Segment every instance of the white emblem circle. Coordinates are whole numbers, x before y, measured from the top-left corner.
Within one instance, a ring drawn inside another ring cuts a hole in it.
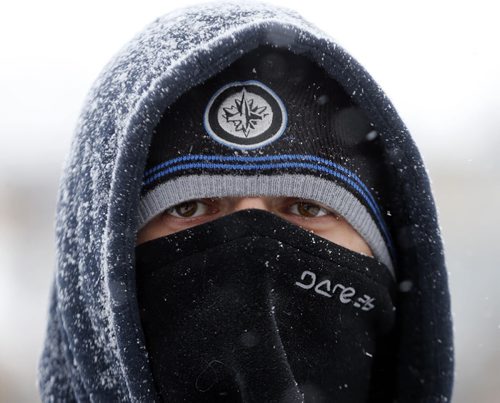
[[[237,137],[247,138],[256,137],[263,133],[271,126],[273,118],[273,112],[269,103],[262,97],[256,94],[246,91],[244,86],[241,91],[227,97],[222,103],[218,109],[217,113],[218,121],[221,127],[229,133]],[[237,109],[237,103],[243,99],[256,106],[256,109],[263,111],[261,115],[261,119],[255,121],[251,130],[238,130],[238,125],[233,124],[234,120],[227,116],[233,110]]]
[[[287,124],[287,113],[284,103],[276,93],[269,87],[257,80],[250,80],[241,82],[230,82],[217,90],[208,103],[204,115],[204,125],[207,132],[214,140],[227,146],[242,149],[252,149],[261,147],[279,138],[285,131]],[[240,87],[240,90],[232,91],[223,101],[217,98],[231,87]],[[252,86],[260,87],[259,94],[252,91]],[[218,104],[216,111],[212,110],[214,103]],[[216,112],[216,123],[215,125],[212,116]],[[262,141],[258,140],[259,136],[264,137]],[[279,119],[276,124],[275,119]]]

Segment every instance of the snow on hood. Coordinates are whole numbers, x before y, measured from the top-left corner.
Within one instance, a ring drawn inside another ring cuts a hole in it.
[[[399,346],[398,401],[446,402],[450,400],[453,374],[453,353],[450,305],[442,242],[429,180],[420,155],[409,133],[392,104],[367,72],[330,37],[292,10],[257,2],[219,2],[202,4],[177,10],[155,20],[118,52],[106,66],[89,93],[79,120],[61,178],[56,215],[57,260],[44,350],[39,365],[39,385],[43,401],[152,401],[155,396],[141,329],[135,293],[134,250],[138,219],[137,211],[142,178],[152,132],[162,113],[179,95],[226,67],[243,54],[263,43],[284,46],[293,51],[307,53],[341,84],[374,123],[383,139],[384,155],[390,173],[388,177],[395,196],[391,202],[391,228],[399,258],[397,274],[401,286],[398,307]]]

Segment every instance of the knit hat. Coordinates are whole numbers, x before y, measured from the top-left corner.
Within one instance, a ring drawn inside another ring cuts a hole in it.
[[[238,59],[222,71],[184,93],[166,109],[153,134],[144,176],[139,209],[139,228],[165,209],[191,199],[231,196],[288,196],[314,200],[333,209],[347,220],[369,245],[375,257],[383,263],[394,273],[394,249],[389,229],[385,220],[384,169],[379,149],[380,136],[363,112],[333,78],[304,54],[297,54],[285,49],[262,44]]]

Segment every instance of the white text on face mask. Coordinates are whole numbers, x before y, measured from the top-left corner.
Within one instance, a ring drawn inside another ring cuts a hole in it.
[[[355,299],[356,291],[353,287],[347,287],[339,283],[333,285],[329,279],[323,280],[316,284],[316,274],[306,270],[301,275],[301,281],[305,281],[307,276],[309,279],[307,283],[299,282],[300,281],[294,282],[297,286],[307,290],[312,289],[318,294],[328,298],[337,297],[341,303],[346,304],[352,303],[353,306],[364,311],[369,311],[375,307],[374,303],[375,299],[365,294],[361,297]]]

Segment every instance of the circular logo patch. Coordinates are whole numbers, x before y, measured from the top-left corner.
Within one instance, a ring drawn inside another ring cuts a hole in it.
[[[207,132],[213,139],[227,146],[243,149],[251,149],[261,147],[274,141],[282,135],[286,128],[287,120],[287,114],[284,104],[274,91],[259,81],[250,80],[242,82],[232,82],[219,89],[211,98],[205,110],[204,117],[204,125]]]

